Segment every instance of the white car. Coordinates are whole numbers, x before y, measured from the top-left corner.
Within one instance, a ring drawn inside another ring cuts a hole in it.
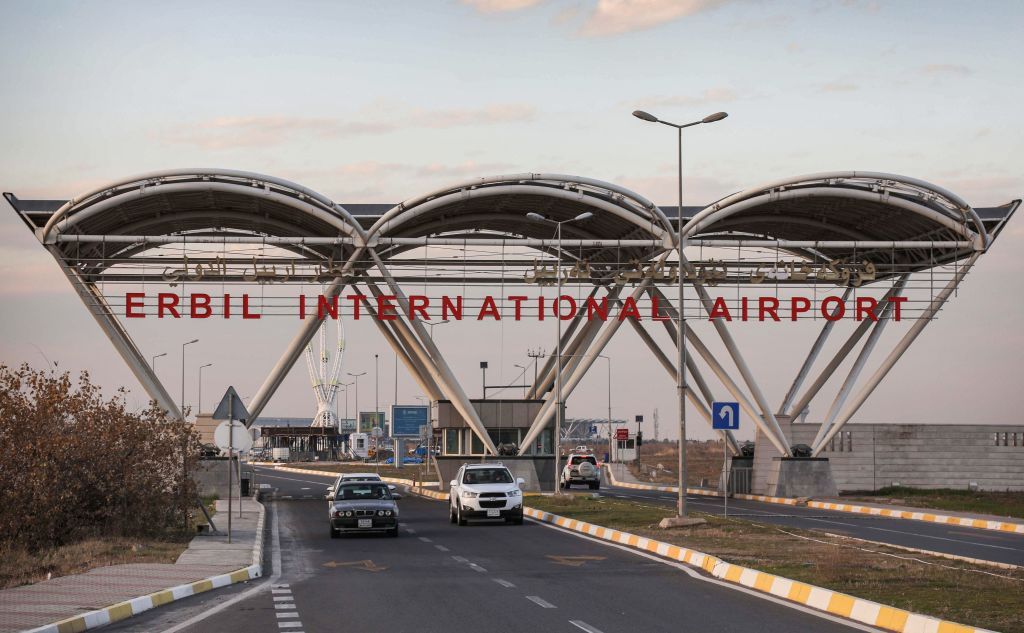
[[[560,484],[563,489],[568,489],[574,484],[587,484],[591,490],[599,489],[601,480],[600,469],[594,454],[571,454],[568,459],[561,473]]]
[[[450,483],[449,505],[451,522],[464,526],[469,518],[500,519],[519,525],[523,524],[523,499],[520,487],[526,482],[521,478],[515,479],[506,466],[500,463],[475,463],[463,465]]]
[[[329,503],[333,503],[338,486],[347,482],[382,482],[380,475],[376,473],[368,472],[364,473],[341,473],[331,485],[326,488],[326,497]],[[392,484],[388,484],[389,490],[395,491],[396,487]]]

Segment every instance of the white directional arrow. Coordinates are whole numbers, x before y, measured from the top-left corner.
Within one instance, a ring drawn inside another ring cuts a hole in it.
[[[724,420],[727,426],[731,428],[734,425],[733,420],[733,411],[731,407],[724,407],[720,410],[719,417]]]

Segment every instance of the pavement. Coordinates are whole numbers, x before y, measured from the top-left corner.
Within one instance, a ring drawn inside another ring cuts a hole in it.
[[[238,505],[235,501],[235,515],[232,519],[232,543],[227,543],[227,501],[217,501],[217,512],[213,518],[224,535],[197,535],[174,564],[125,564],[97,568],[85,573],[61,577],[33,584],[0,591],[0,633],[11,633],[33,629],[154,593],[236,571],[253,564],[254,549],[262,508],[257,502],[247,499],[242,501],[242,518],[237,517]]]
[[[727,586],[681,569],[678,565],[529,521],[521,526],[479,522],[461,528],[449,522],[446,504],[406,495],[399,503],[401,527],[399,539],[373,535],[329,538],[325,500],[300,498],[324,486],[324,477],[294,473],[280,474],[261,468],[261,481],[277,488],[268,504],[279,544],[267,558],[281,560],[268,581],[201,614],[185,609],[187,601],[112,625],[106,630],[127,633],[158,631],[168,633],[242,632],[251,633],[362,631],[415,631],[424,633],[475,630],[510,632],[563,631],[597,633],[677,631],[749,632],[754,623],[760,633],[803,631],[840,632],[869,629]],[[180,610],[178,619],[170,612]]]
[[[1024,566],[1024,534],[991,531],[952,525],[833,511],[747,500],[728,499],[728,515],[761,523],[821,531],[904,547],[1004,564]],[[629,489],[603,484],[601,493],[610,497],[673,507],[677,501],[677,493]],[[688,494],[687,503],[692,510],[717,515],[727,512],[723,498]],[[621,464],[612,464],[614,476],[619,481],[634,483],[649,483],[639,481]],[[962,514],[975,518],[990,518],[985,516]],[[917,513],[922,508],[913,508]]]

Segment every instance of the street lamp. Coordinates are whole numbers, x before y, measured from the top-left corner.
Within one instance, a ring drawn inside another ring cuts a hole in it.
[[[523,389],[523,398],[526,399],[526,386],[525,384],[527,367],[519,364],[514,364],[514,366],[523,370],[521,374],[522,378],[524,382]]]
[[[201,396],[202,388],[202,370],[213,365],[212,363],[208,363],[199,367],[198,385],[197,410],[197,416],[201,414],[202,404]]]
[[[378,417],[379,409],[379,354],[374,354],[375,362],[375,398],[374,423],[375,427],[381,425],[381,422]]]
[[[525,214],[528,219],[539,222],[545,222],[556,225],[556,245],[557,251],[556,270],[557,288],[555,302],[555,312],[557,328],[556,353],[556,426],[553,439],[554,449],[554,460],[555,494],[560,494],[560,473],[559,468],[560,436],[562,421],[562,326],[560,303],[562,292],[562,277],[561,273],[562,251],[561,245],[562,225],[568,223],[585,221],[593,217],[593,213],[589,212],[582,213],[568,220],[556,221],[534,212]]]
[[[429,322],[427,321],[423,322],[429,327],[429,338],[433,341],[433,328],[438,325],[441,325],[449,323],[449,320],[446,319],[436,323]]]
[[[356,424],[356,431],[359,432],[359,416],[358,393],[359,395],[358,386],[358,378],[366,374],[366,372],[361,372],[356,374],[347,371],[347,375],[355,378],[354,385],[355,383],[355,407],[357,411]]]
[[[181,389],[181,410],[182,422],[186,421],[185,410],[185,346],[198,342],[198,339],[194,339],[182,344],[182,366]]]
[[[684,124],[677,124],[662,120],[651,114],[637,109],[632,115],[644,121],[666,125],[677,129],[678,176],[677,185],[678,200],[677,215],[678,293],[677,347],[677,382],[680,436],[678,464],[679,476],[677,510],[678,517],[687,517],[686,496],[687,465],[686,456],[686,420],[685,407],[686,393],[688,389],[685,364],[686,360],[684,298],[684,242],[682,238],[683,217],[682,194],[682,129],[705,123],[711,123],[725,119],[729,115],[724,112],[713,113],[700,120]]]
[[[342,383],[341,386],[345,394],[346,406],[346,413],[345,418],[348,419],[349,417],[348,394],[349,390],[348,387],[352,386],[356,382],[352,382],[348,383]]]
[[[151,364],[151,368],[155,375],[155,363],[156,359],[162,357],[167,356],[166,352],[159,354],[152,357]]]

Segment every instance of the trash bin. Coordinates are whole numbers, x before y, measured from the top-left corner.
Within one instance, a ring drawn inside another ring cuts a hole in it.
[[[240,496],[245,497],[250,496],[251,482],[251,473],[243,472],[241,476],[240,485]]]

